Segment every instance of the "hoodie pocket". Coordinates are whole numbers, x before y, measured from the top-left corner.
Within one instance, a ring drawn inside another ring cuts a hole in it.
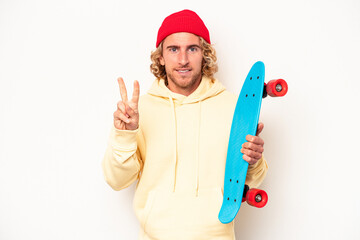
[[[218,220],[218,215],[222,202],[222,193],[221,188],[208,188],[210,189],[199,190],[198,196],[195,195],[195,191],[188,192],[184,191],[169,192],[159,189],[150,194],[144,210],[144,231],[151,237],[155,239],[215,239],[233,236],[233,223],[223,224]]]

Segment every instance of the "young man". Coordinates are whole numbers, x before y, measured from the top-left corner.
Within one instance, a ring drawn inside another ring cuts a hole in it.
[[[151,56],[152,61],[151,70],[157,78],[148,93],[139,98],[139,83],[135,80],[133,96],[129,100],[123,79],[118,79],[122,101],[118,102],[108,147],[103,162],[103,168],[106,181],[115,190],[122,190],[138,179],[134,201],[134,209],[141,226],[139,239],[182,240],[217,239],[226,240],[235,239],[234,222],[223,224],[217,219],[222,202],[226,157],[231,125],[237,97],[225,90],[224,86],[213,76],[217,69],[215,51],[210,44],[209,32],[203,22],[194,11],[184,10],[173,14],[165,18],[158,32],[156,49]],[[248,136],[247,141],[239,151],[244,152],[244,159],[250,163],[246,183],[252,187],[258,186],[266,175],[267,163],[262,156],[264,141],[258,136],[264,125],[259,123],[257,136]]]

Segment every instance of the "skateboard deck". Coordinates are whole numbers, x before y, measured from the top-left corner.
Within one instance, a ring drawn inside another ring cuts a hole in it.
[[[246,142],[246,136],[256,134],[260,111],[264,88],[264,83],[265,67],[263,62],[259,61],[253,65],[246,78],[237,101],[233,118],[230,134],[225,170],[224,189],[223,202],[219,213],[218,218],[223,224],[230,223],[234,219],[241,206],[248,167],[248,162],[245,161],[241,152],[242,144]]]

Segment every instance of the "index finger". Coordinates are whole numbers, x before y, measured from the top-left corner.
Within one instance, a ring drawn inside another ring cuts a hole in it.
[[[128,101],[127,96],[127,92],[125,84],[123,80],[124,79],[120,77],[117,79],[118,81],[120,93],[122,100],[122,101],[126,102]]]
[[[263,139],[257,136],[247,135],[246,138],[247,141],[258,145],[264,145],[264,143]]]
[[[140,92],[139,82],[135,80],[134,83],[134,87],[133,92],[132,101],[137,104],[139,100],[139,96]]]

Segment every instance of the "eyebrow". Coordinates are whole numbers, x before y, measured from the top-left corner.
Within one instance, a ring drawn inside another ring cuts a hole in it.
[[[179,46],[175,45],[170,45],[166,47],[167,49],[172,48],[179,48]]]
[[[195,44],[188,46],[188,48],[197,47],[201,49],[201,47],[199,45]]]

